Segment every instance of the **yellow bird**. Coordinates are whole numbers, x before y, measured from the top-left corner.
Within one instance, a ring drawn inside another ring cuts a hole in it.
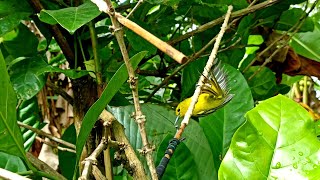
[[[222,70],[221,62],[216,59],[215,64],[213,70],[209,72],[209,76],[205,78],[204,84],[201,89],[201,92],[192,114],[193,117],[197,117],[206,115],[211,113],[222,107],[226,104],[233,98],[234,94],[229,93],[230,89],[228,87],[228,82],[225,71]],[[176,114],[178,117],[184,117],[191,102],[191,97],[190,97],[180,102],[176,109]]]

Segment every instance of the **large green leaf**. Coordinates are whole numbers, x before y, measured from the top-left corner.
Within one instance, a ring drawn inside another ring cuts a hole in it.
[[[34,96],[34,97],[28,100],[22,102],[19,107],[17,111],[18,122],[19,121],[24,123],[38,129],[41,129],[40,124],[40,114],[39,110],[38,103],[36,96]],[[28,129],[24,128],[21,127],[21,131],[23,136],[24,142],[24,147],[25,151],[29,151],[35,139],[36,135],[37,134]]]
[[[27,169],[23,162],[19,157],[11,155],[6,153],[0,152],[0,168],[2,168],[8,170],[12,172],[20,172],[27,171]]]
[[[244,116],[246,112],[253,108],[254,103],[252,98],[251,91],[245,79],[240,72],[231,66],[226,64],[224,69],[227,73],[227,76],[229,81],[230,93],[234,94],[233,98],[227,105],[220,109],[216,112],[200,119],[200,125],[203,129],[208,140],[211,148],[215,163],[216,169],[219,169],[220,164],[222,159],[226,153],[230,145],[232,136],[239,127],[245,120]]]
[[[23,145],[23,139],[19,128],[16,122],[16,104],[17,102],[16,95],[11,85],[5,62],[0,50],[0,85],[1,83],[0,90],[0,143],[1,141],[0,151],[26,159],[24,150]]]
[[[120,88],[125,82],[128,78],[128,73],[126,69],[126,66],[123,64],[114,75],[110,80],[100,97],[89,109],[85,115],[83,119],[76,145],[77,154],[76,152],[77,158],[75,172],[78,170],[77,165],[84,146],[88,136],[90,134],[91,130],[93,127],[100,114]],[[147,53],[146,51],[142,51],[131,58],[130,61],[133,68],[136,69],[139,63]],[[74,172],[74,178],[75,176],[76,172],[75,174]]]
[[[96,17],[101,13],[96,5],[90,1],[86,1],[85,3],[77,7],[72,7],[56,10],[42,10],[40,13],[40,20],[49,24],[54,24],[59,23],[60,25],[71,33],[73,33],[79,28],[83,25],[87,23]]]
[[[31,98],[41,90],[45,84],[46,80],[45,73],[50,72],[60,72],[71,78],[78,78],[88,74],[88,71],[84,71],[70,70],[72,69],[65,70],[55,67],[48,65],[45,61],[43,56],[35,56],[28,58],[19,58],[15,60],[10,64],[9,68],[10,76],[14,89],[18,95],[19,99],[27,100]]]
[[[171,176],[178,179],[182,179],[186,178],[183,174],[189,174],[188,170],[191,170],[195,174],[189,176],[198,179],[217,179],[217,171],[215,167],[212,154],[209,143],[202,129],[197,122],[192,119],[182,135],[187,139],[181,143],[183,143],[187,149],[183,149],[184,145],[179,145],[177,151],[173,156],[176,159],[168,166],[164,176],[165,177]],[[141,109],[146,117],[146,131],[149,137],[148,138],[150,142],[157,147],[157,157],[160,157],[164,155],[164,149],[161,145],[166,147],[170,141],[163,142],[168,136],[173,137],[176,131],[174,124],[176,117],[174,111],[158,105],[148,104],[144,104]],[[137,124],[131,117],[133,111],[134,113],[134,107],[132,106],[118,107],[111,108],[111,111],[120,123],[122,123],[125,128],[125,132],[130,142],[134,149],[141,149],[143,146]],[[195,167],[184,166],[188,164]],[[189,157],[192,159],[187,159],[184,157]],[[184,168],[179,167],[180,165]]]
[[[278,95],[263,102],[246,114],[247,121],[235,134],[232,140],[230,148],[225,157],[219,170],[219,179],[320,179],[320,143],[315,134],[314,123],[307,111],[298,104],[282,95]]]
[[[290,46],[293,47],[294,51],[300,55],[318,61],[320,61],[320,47],[318,42],[320,41],[320,31],[318,30],[314,30],[316,31],[303,33],[298,33],[294,36],[293,36]]]

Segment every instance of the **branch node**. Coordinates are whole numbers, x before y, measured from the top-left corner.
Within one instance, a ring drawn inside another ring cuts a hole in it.
[[[138,117],[138,114],[135,118],[137,123],[140,124],[145,122],[146,120],[146,119],[145,115],[139,115]]]
[[[110,127],[112,125],[112,121],[105,121],[104,123],[103,121],[103,126],[108,127]]]
[[[89,162],[91,164],[97,165],[97,159],[89,156],[89,157],[86,158],[80,163],[85,164],[87,162]]]
[[[113,35],[119,31],[123,30],[122,29],[122,27],[120,26],[117,28],[113,26],[109,26],[109,29]]]
[[[143,155],[145,155],[149,153],[151,153],[155,150],[155,146],[153,145],[152,147],[146,146],[145,146],[141,149],[138,150],[139,153]]]
[[[130,84],[131,88],[135,86],[136,86],[138,77],[128,77],[130,78],[126,81]]]

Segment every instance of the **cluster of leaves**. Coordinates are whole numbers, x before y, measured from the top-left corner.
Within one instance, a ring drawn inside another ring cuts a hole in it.
[[[313,178],[319,177],[320,145],[316,137],[314,124],[305,111],[295,103],[283,96],[278,96],[267,100],[254,108],[254,101],[267,99],[279,93],[287,93],[289,83],[277,84],[275,73],[265,66],[251,81],[246,80],[260,67],[251,67],[243,76],[241,72],[265,45],[269,35],[265,30],[282,32],[289,31],[306,12],[301,8],[290,8],[290,5],[303,3],[303,0],[281,2],[245,16],[225,33],[218,57],[225,64],[224,68],[228,75],[231,93],[235,94],[234,99],[223,108],[214,113],[199,119],[199,123],[194,121],[189,124],[185,133],[186,140],[179,145],[164,175],[163,179],[218,179],[250,178],[258,179],[270,177],[284,178],[290,173],[300,177]],[[71,78],[76,79],[88,75],[94,69],[93,48],[97,48],[100,59],[103,80],[107,83],[102,95],[88,110],[83,120],[83,124],[76,141],[74,127],[70,127],[62,137],[77,144],[77,155],[59,152],[60,170],[65,177],[71,178],[88,136],[95,123],[92,119],[97,119],[102,110],[108,105],[114,105],[109,109],[123,125],[132,146],[136,149],[140,149],[142,145],[138,127],[130,117],[134,109],[131,103],[131,92],[129,86],[125,83],[128,77],[117,42],[108,28],[111,24],[110,19],[99,11],[93,3],[86,1],[79,6],[73,7],[65,2],[45,0],[41,1],[46,10],[42,10],[37,16],[27,0],[5,0],[0,2],[0,33],[1,39],[0,78],[0,144],[0,167],[15,172],[22,172],[33,168],[28,162],[25,153],[30,147],[35,137],[30,131],[22,129],[23,139],[16,124],[18,112],[18,120],[41,129],[35,96],[45,85],[48,73],[62,73]],[[147,0],[137,9],[130,19],[164,41],[170,41],[195,28],[224,15],[228,5],[233,5],[235,11],[247,8],[248,4],[245,0],[234,1],[180,0],[160,1]],[[176,130],[173,124],[175,118],[174,111],[167,106],[176,103],[192,94],[207,59],[208,49],[201,58],[191,63],[179,74],[170,80],[167,86],[160,89],[151,100],[154,104],[143,104],[142,109],[147,118],[146,130],[151,143],[156,146],[155,154],[156,164],[160,161],[170,138],[172,138]],[[177,66],[175,62],[148,42],[125,28],[125,38],[134,69],[139,68],[139,72],[147,72],[139,75],[139,94],[141,100],[145,100],[155,87],[161,83],[163,77],[172,73]],[[319,13],[305,19],[298,34],[293,37],[291,45],[297,53],[320,62],[319,47],[315,38],[319,38]],[[65,37],[78,53],[69,70],[62,70],[57,66],[67,61],[48,29],[48,24],[53,25],[57,24],[66,30]],[[220,30],[220,26],[216,26],[175,44],[176,48],[187,55],[192,55],[206,45]],[[94,21],[98,40],[98,47],[91,47],[89,29],[86,23]],[[44,37],[39,39],[21,20],[34,22]],[[116,8],[125,14],[132,6],[129,1],[116,4]],[[16,113],[16,97],[23,102]],[[114,175],[125,176],[124,170],[117,169]],[[48,50],[52,55],[48,60],[45,54]],[[66,161],[67,157],[76,161]],[[20,158],[28,165],[23,164]]]

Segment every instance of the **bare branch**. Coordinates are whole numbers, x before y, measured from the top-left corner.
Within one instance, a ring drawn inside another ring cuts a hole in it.
[[[43,136],[48,138],[58,143],[65,145],[65,146],[70,148],[74,150],[76,149],[76,146],[73,144],[65,141],[56,137],[54,137],[54,136],[43,131],[32,127],[32,126],[27,125],[21,122],[17,121],[18,125],[22,127],[30,130],[41,136]]]
[[[66,178],[60,174],[55,170],[48,165],[32,155],[31,153],[27,152],[26,154],[27,158],[31,163],[34,166],[39,170],[47,173],[53,176],[58,178],[56,179],[65,180],[66,180]]]
[[[190,37],[198,33],[202,32],[215,26],[222,23],[224,21],[225,17],[223,16],[198,27],[196,30],[192,31],[180,36],[177,38],[167,42],[172,45],[177,43]],[[270,6],[281,1],[282,0],[268,0],[259,4],[251,6],[245,9],[243,9],[236,11],[231,14],[231,18],[235,18],[244,16],[248,14],[256,11]]]
[[[145,0],[139,0],[135,6],[126,17],[128,19],[133,13],[144,1]]]

